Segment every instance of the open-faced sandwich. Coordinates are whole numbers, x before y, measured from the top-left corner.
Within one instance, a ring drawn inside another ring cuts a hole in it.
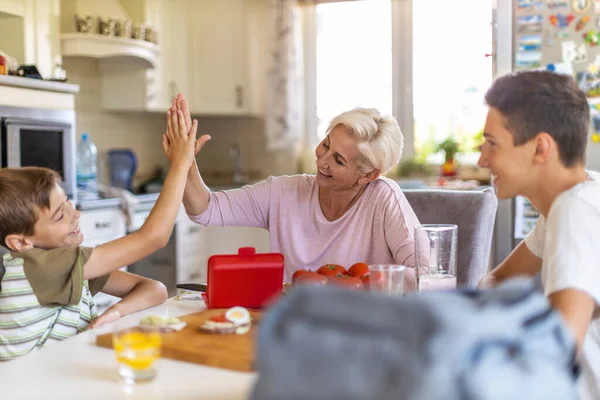
[[[251,326],[251,317],[249,312],[246,308],[237,306],[229,309],[223,314],[216,315],[211,317],[207,320],[199,327],[202,331],[220,334],[230,334],[234,333],[239,334],[244,334],[248,332]]]
[[[174,317],[170,317],[160,316],[152,315],[154,316],[148,316],[141,319],[139,324],[142,329],[154,330],[158,330],[161,332],[169,332],[178,331],[182,329],[186,326],[186,322],[182,321],[178,318]]]

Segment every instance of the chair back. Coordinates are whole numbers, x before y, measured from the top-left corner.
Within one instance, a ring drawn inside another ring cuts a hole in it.
[[[459,286],[476,286],[480,279],[487,273],[490,256],[494,224],[498,203],[495,193],[490,187],[482,190],[454,190],[426,189],[402,190],[421,224],[454,224],[458,226],[457,271],[457,282]]]

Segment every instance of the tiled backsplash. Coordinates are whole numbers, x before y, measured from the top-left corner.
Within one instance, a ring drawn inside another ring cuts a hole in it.
[[[108,183],[108,167],[106,161],[107,150],[113,148],[129,148],[134,150],[138,158],[138,170],[136,176],[136,184],[151,175],[157,166],[167,166],[167,161],[161,148],[161,135],[164,131],[166,115],[158,113],[108,112],[101,109],[100,73],[97,60],[89,58],[65,58],[64,66],[68,74],[69,82],[80,85],[80,93],[76,96],[77,136],[78,142],[82,132],[88,132],[98,148],[99,154],[99,180],[104,183]],[[199,134],[207,133],[211,135],[212,139],[197,156],[200,172],[224,172],[233,171],[233,161],[230,155],[230,148],[235,143],[239,144],[241,152],[241,169],[244,174],[254,173],[261,177],[283,174],[293,174],[298,171],[293,151],[285,152],[270,152],[266,150],[263,119],[251,117],[197,117],[199,124]]]

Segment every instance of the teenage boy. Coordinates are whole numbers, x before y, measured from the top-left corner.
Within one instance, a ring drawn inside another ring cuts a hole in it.
[[[590,113],[586,97],[571,77],[544,71],[529,71],[502,76],[495,81],[484,97],[489,107],[484,130],[485,141],[482,147],[478,166],[489,168],[498,198],[507,199],[520,195],[526,197],[541,214],[534,229],[499,266],[482,279],[479,287],[489,287],[516,275],[534,276],[540,272],[544,291],[554,309],[560,313],[578,345],[582,372],[579,384],[580,399],[600,399],[600,264],[598,254],[600,247],[600,175],[585,169]]]

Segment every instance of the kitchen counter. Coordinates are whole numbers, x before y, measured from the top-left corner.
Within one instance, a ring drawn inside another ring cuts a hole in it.
[[[257,375],[253,373],[243,373],[166,359],[158,360],[158,375],[154,381],[132,387],[122,384],[117,373],[115,356],[112,350],[95,346],[95,335],[111,332],[113,323],[94,330],[91,330],[18,359],[0,364],[0,375],[2,379],[1,399],[57,399],[64,400],[77,399],[94,400],[143,399],[147,400],[206,399],[231,400],[246,399]],[[169,299],[166,303],[125,317],[118,321],[120,327],[135,325],[141,317],[148,315],[162,315],[177,316],[200,311],[206,308],[202,302],[182,303],[174,299]]]

